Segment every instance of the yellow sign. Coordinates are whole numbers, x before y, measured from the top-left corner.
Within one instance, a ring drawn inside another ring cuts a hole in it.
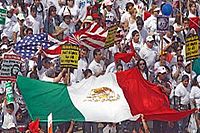
[[[188,61],[199,57],[200,53],[199,48],[199,39],[197,35],[194,36],[186,38],[186,48],[185,46],[186,50],[185,49],[186,52],[186,61]]]
[[[61,56],[60,60],[60,64],[62,68],[76,68],[78,67],[79,51],[79,47],[75,45],[68,44],[64,44],[63,46],[62,44]]]
[[[118,25],[114,25],[112,26],[108,29],[108,33],[105,43],[104,47],[107,48],[114,46],[115,40],[116,35],[118,27],[116,26]]]

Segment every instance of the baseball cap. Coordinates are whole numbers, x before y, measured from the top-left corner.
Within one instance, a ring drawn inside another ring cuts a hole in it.
[[[160,8],[158,7],[153,10],[154,12],[159,11],[160,11]]]
[[[148,36],[146,39],[146,41],[150,42],[155,40],[154,39],[152,36]]]
[[[3,37],[8,37],[8,36],[4,31],[1,35],[1,39],[2,41]]]
[[[17,16],[18,19],[21,20],[25,20],[25,18],[23,14],[21,13],[20,12]]]
[[[157,70],[157,74],[161,73],[162,74],[167,72],[166,68],[164,66],[160,66]]]

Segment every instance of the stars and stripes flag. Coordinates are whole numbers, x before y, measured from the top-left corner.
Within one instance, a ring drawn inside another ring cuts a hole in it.
[[[60,43],[60,41],[54,38],[50,35],[47,33],[39,33],[41,34],[36,34],[28,36],[25,37],[18,42],[14,45],[14,51],[18,54],[22,56],[22,58],[29,59],[34,56],[37,52],[40,46],[41,47],[44,49],[47,49],[55,45]]]
[[[81,43],[81,45],[83,45],[87,47],[91,50],[95,48],[103,48],[105,44],[106,36],[107,38],[107,32],[108,34],[107,30],[103,29],[98,23],[95,22],[93,23],[89,26],[87,27],[89,28],[82,29],[74,33],[74,35]]]

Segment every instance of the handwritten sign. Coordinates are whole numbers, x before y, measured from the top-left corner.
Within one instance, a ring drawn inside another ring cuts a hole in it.
[[[75,70],[78,66],[79,52],[79,47],[77,45],[65,44],[63,46],[62,44],[61,56],[60,60],[60,64],[62,68],[75,68]]]
[[[116,26],[118,25],[114,25],[110,27],[109,26],[108,33],[105,43],[104,47],[107,48],[114,46],[115,40],[116,35],[118,27]]]
[[[20,68],[20,67],[21,62],[22,64],[21,57],[13,53],[14,54],[7,53],[6,52],[3,56],[2,62],[0,68],[0,80],[3,81],[15,81],[18,74],[21,73]]]
[[[185,49],[186,52],[186,61],[188,61],[199,57],[200,53],[199,48],[199,40],[198,35],[195,35],[191,37],[187,37],[186,40],[186,48],[185,46],[186,50]]]

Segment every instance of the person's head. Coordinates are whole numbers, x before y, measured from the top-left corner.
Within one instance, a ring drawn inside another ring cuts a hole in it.
[[[73,7],[75,3],[75,1],[73,0],[66,0],[66,5],[70,7]]]
[[[159,15],[160,9],[161,8],[156,7],[153,11],[153,15],[156,17]]]
[[[95,61],[98,63],[102,60],[102,53],[100,49],[95,49],[93,52],[93,56]]]
[[[192,65],[190,61],[187,61],[185,64],[185,70],[187,73],[191,73],[191,69]]]
[[[122,71],[123,71],[123,65],[121,63],[117,63],[116,66],[116,68],[117,72]]]
[[[3,32],[1,35],[1,40],[3,44],[8,44],[9,43],[8,36],[7,34]]]
[[[113,2],[110,0],[105,0],[105,3],[104,3],[107,10],[107,11],[111,11],[112,9]]]
[[[183,66],[183,62],[184,60],[182,55],[178,55],[177,58],[177,63],[179,66]]]
[[[14,8],[18,8],[17,7],[18,0],[12,0],[12,4]]]
[[[164,63],[166,60],[166,53],[163,53],[161,54],[159,60],[160,58],[160,63]]]
[[[176,49],[176,55],[181,55],[182,53],[182,47],[180,46],[179,45]]]
[[[157,76],[159,79],[160,80],[165,80],[167,76],[167,71],[165,67],[164,66],[160,66],[157,70]]]
[[[39,0],[34,0],[34,4],[37,6],[39,6],[41,3],[41,1]]]
[[[35,19],[37,16],[37,7],[34,5],[32,5],[30,9],[31,14]]]
[[[184,87],[188,87],[189,81],[189,76],[187,75],[183,75],[182,78],[182,83]]]
[[[20,12],[17,16],[18,22],[20,26],[22,26],[24,22],[25,18],[23,14],[21,13]]]
[[[27,36],[32,35],[33,35],[33,29],[31,28],[27,28],[26,30],[26,34]]]
[[[137,13],[137,9],[135,8],[131,8],[133,9],[129,10],[130,15],[135,18],[136,18]]]
[[[177,13],[175,17],[175,23],[176,23],[180,25],[181,23],[181,14],[179,13]]]
[[[19,71],[20,71],[20,66],[18,64],[14,64],[11,69],[11,75],[13,76],[17,76]]]
[[[197,9],[196,7],[196,3],[192,1],[191,1],[189,5],[190,9],[190,12],[193,14],[195,14]]]
[[[91,75],[92,77],[92,71],[89,69],[85,69],[87,70],[83,71],[84,77],[86,79],[90,77]]]
[[[139,37],[140,39],[139,32],[136,30],[135,29],[132,33],[132,38],[133,42],[138,43],[139,43]]]
[[[12,114],[14,110],[14,104],[12,103],[8,104],[6,106],[6,111],[10,114]]]
[[[154,42],[154,38],[152,36],[148,36],[146,39],[146,43],[148,48],[153,48]]]
[[[137,66],[140,71],[145,71],[147,69],[147,65],[145,60],[143,59],[139,59],[137,63]]]
[[[130,12],[128,11],[131,10],[134,6],[135,5],[131,2],[128,2],[126,5],[126,11]]]
[[[187,17],[183,19],[183,24],[184,28],[188,29],[189,27],[189,17],[188,19]]]
[[[49,12],[49,18],[50,16],[55,17],[56,15],[56,7],[54,6],[50,6],[49,10],[48,14]]]
[[[42,64],[46,69],[50,68],[51,65],[50,58],[45,57],[45,58],[42,59]]]
[[[46,76],[51,78],[55,78],[56,76],[56,72],[53,68],[49,68],[45,73]]]
[[[144,25],[144,21],[143,20],[139,15],[136,20],[136,24],[139,31],[141,31]]]
[[[171,24],[169,27],[168,33],[167,31],[167,35],[169,38],[173,37],[174,32],[174,28]]]
[[[69,11],[65,11],[64,14],[63,18],[65,23],[69,25],[71,21],[71,15]]]
[[[83,46],[80,50],[80,56],[79,54],[80,58],[85,58],[87,56],[89,49],[87,47]]]

